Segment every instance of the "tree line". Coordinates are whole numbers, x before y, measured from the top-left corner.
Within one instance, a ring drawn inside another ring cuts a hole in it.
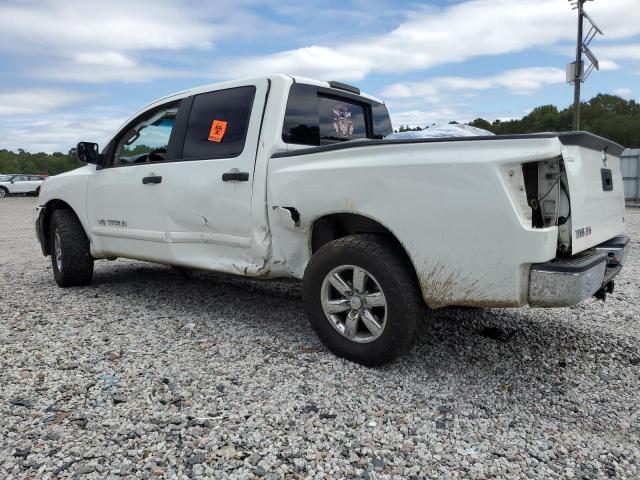
[[[581,125],[580,130],[587,131],[606,138],[629,148],[640,148],[640,104],[633,100],[626,100],[618,96],[605,94],[599,94],[588,101],[581,103]],[[560,110],[555,105],[545,105],[536,108],[522,118],[503,121],[497,120],[490,122],[482,118],[477,118],[468,125],[487,130],[497,135],[506,134],[517,134],[560,131],[572,131],[573,113],[573,106]],[[415,127],[401,126],[399,131],[416,130],[422,130],[429,127]]]
[[[76,156],[75,147],[66,153],[57,152],[50,154],[42,152],[36,153],[30,153],[20,149],[16,152],[5,149],[0,149],[0,174],[24,173],[54,175],[68,171],[79,167],[83,164],[77,160]]]
[[[618,96],[605,94],[599,94],[581,105],[581,129],[604,137],[630,148],[640,148],[640,104],[633,100],[626,100]],[[558,131],[568,131],[572,129],[573,108],[569,107],[562,110],[553,105],[545,105],[536,108],[520,119],[490,122],[482,118],[476,119],[468,124],[498,134],[513,134]],[[30,153],[20,149],[16,152],[0,148],[0,173],[28,173],[53,175],[77,168],[82,165],[76,158],[74,147],[66,153],[56,152],[51,154],[43,153]],[[422,130],[423,127],[400,126],[399,131]]]

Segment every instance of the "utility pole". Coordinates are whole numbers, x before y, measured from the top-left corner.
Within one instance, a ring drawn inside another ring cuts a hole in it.
[[[583,7],[585,0],[577,0],[578,21],[577,30],[576,55],[574,82],[574,98],[573,121],[573,130],[577,132],[580,128],[580,95],[582,79],[582,67],[583,23]]]
[[[591,0],[569,0],[578,14],[576,50],[576,61],[567,65],[567,83],[574,83],[573,130],[580,130],[580,97],[581,85],[587,78],[593,69],[599,70],[598,61],[588,47],[588,46],[597,33],[603,35],[603,33],[584,10],[584,3]],[[590,27],[586,35],[583,35],[584,19],[587,19]],[[582,58],[583,52],[591,63],[585,70]]]

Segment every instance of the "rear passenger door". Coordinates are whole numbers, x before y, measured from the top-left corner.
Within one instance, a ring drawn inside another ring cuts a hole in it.
[[[191,106],[179,162],[164,165],[164,202],[167,218],[167,236],[174,264],[240,273],[252,265],[252,192],[254,167],[264,105],[269,82],[265,79],[252,84],[197,94],[190,98]],[[264,202],[258,208],[265,208]]]

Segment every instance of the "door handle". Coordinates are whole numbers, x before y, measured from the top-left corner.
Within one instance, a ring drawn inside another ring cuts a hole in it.
[[[222,180],[225,181],[248,181],[249,177],[249,173],[247,172],[241,172],[236,169],[234,169],[230,171],[222,174]]]
[[[148,176],[142,178],[142,184],[158,184],[162,182],[162,176]]]

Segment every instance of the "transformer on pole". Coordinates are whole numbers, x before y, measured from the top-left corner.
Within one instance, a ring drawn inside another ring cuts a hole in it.
[[[600,29],[584,10],[584,3],[591,0],[569,0],[578,14],[577,38],[576,47],[576,61],[567,65],[567,82],[575,84],[574,85],[573,130],[580,130],[580,91],[581,85],[587,78],[594,69],[599,70],[598,60],[588,47],[596,34],[604,35]],[[582,58],[583,52],[589,61],[588,67],[585,70]],[[588,23],[589,29],[583,36],[585,19]]]

